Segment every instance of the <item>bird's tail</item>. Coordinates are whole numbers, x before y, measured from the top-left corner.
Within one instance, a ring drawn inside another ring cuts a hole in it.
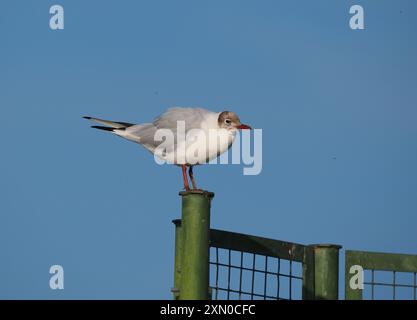
[[[105,120],[97,118],[86,116],[82,118],[89,120],[94,121],[107,126],[92,126],[92,128],[108,131],[110,131],[114,132],[116,130],[124,130],[129,127],[133,126],[134,124],[129,123],[125,122],[113,121]]]

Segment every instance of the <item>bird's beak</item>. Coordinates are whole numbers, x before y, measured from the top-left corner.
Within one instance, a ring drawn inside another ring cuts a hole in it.
[[[239,129],[253,129],[249,126],[244,124],[240,124],[240,125],[236,127]]]

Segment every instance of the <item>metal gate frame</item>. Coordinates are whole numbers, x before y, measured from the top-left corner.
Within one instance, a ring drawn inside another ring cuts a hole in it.
[[[210,211],[211,201],[214,196],[212,192],[194,190],[187,192],[179,192],[182,199],[182,219],[177,219],[173,221],[175,225],[175,250],[174,273],[174,287],[172,291],[175,299],[184,300],[194,299],[203,300],[211,299],[211,289],[209,285],[209,269],[210,263],[209,252],[210,248],[218,248],[235,251],[270,257],[302,263],[302,299],[338,299],[339,253],[341,246],[331,244],[305,245],[226,231],[210,229]],[[254,297],[252,282],[251,297]],[[229,287],[221,289],[231,291]],[[228,268],[232,267],[229,260]],[[290,280],[295,277],[290,274]],[[250,271],[255,272],[254,267]],[[262,297],[267,298],[265,293]],[[238,268],[243,269],[242,265]]]
[[[275,273],[268,272],[267,265],[268,257],[278,258],[278,261],[283,260],[289,261],[290,265],[290,270],[288,275],[284,275],[289,279],[289,299],[291,299],[291,284],[293,279],[299,279],[301,278],[293,275],[291,269],[292,262],[298,262],[302,264],[302,300],[317,299],[338,299],[338,284],[339,254],[340,246],[331,244],[306,245],[244,234],[226,231],[210,229],[210,247],[217,249],[226,249],[229,253],[229,263],[222,266],[228,267],[228,288],[219,288],[216,281],[216,285],[212,289],[225,291],[229,294],[230,290],[230,270],[231,266],[230,255],[230,251],[240,252],[241,256],[240,266],[232,266],[238,269],[242,272],[243,266],[243,253],[248,253],[253,255],[253,264],[251,268],[245,268],[252,273],[252,277],[251,292],[242,292],[241,287],[242,278],[240,280],[238,294],[244,293],[248,295],[253,299],[254,297],[253,283],[255,271],[264,274],[264,293],[256,296],[265,299],[280,299],[278,286],[277,295],[273,297],[266,296],[267,276],[268,273],[280,277],[279,271]],[[255,259],[256,255],[265,256],[265,266],[263,270],[255,269]],[[219,263],[209,262],[218,267]]]

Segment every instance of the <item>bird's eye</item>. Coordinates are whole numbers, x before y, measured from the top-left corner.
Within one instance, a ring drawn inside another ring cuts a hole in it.
[[[230,125],[232,121],[230,119],[226,119],[225,122],[226,124]]]

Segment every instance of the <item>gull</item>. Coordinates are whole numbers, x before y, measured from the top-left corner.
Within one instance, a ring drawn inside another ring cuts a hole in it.
[[[191,108],[175,107],[169,109],[160,115],[151,123],[146,123],[138,124],[125,122],[105,120],[88,116],[82,117],[105,126],[100,126],[94,125],[92,128],[108,131],[112,133],[141,145],[157,157],[182,168],[183,182],[185,191],[190,191],[187,175],[187,166],[189,176],[194,190],[198,190],[195,181],[193,173],[193,166],[206,163],[216,158],[221,154],[227,151],[231,146],[239,129],[251,129],[251,127],[241,123],[239,118],[236,113],[229,111],[215,112],[200,108]],[[161,131],[166,138],[165,134],[171,132],[174,139],[167,139],[161,143]],[[214,131],[217,143],[207,143],[207,138],[212,136]],[[196,150],[203,151],[196,154]],[[160,148],[163,143],[165,148]],[[180,136],[182,128],[184,132]],[[186,138],[181,139],[184,135]],[[187,138],[192,135],[191,139]],[[179,155],[183,153],[183,157]]]

